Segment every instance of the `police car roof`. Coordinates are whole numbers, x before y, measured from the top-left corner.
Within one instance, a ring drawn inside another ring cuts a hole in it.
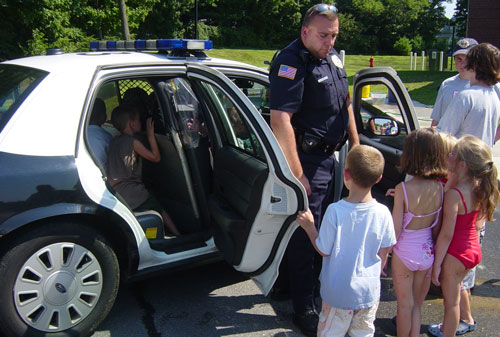
[[[26,57],[2,62],[5,64],[12,64],[36,68],[52,73],[61,73],[74,70],[77,66],[79,71],[93,71],[98,67],[128,65],[132,66],[135,65],[139,66],[155,64],[159,65],[164,64],[184,64],[189,62],[193,62],[216,66],[230,66],[263,70],[264,69],[247,64],[231,60],[207,57],[206,58],[188,57],[172,57],[166,54],[154,52],[114,51],[93,51],[91,52],[69,53]]]

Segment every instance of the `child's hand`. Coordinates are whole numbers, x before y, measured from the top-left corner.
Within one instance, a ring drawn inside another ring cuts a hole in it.
[[[395,189],[391,189],[393,188],[389,189],[388,189],[385,194],[385,196],[389,196],[394,197],[395,193]]]
[[[387,273],[386,272],[388,265],[388,259],[387,259],[384,265],[381,270],[381,275],[385,277],[387,277]]]
[[[195,132],[199,132],[200,130],[200,124],[198,120],[194,118],[190,118],[186,121],[186,125],[189,131]]]
[[[146,127],[147,135],[150,136],[154,136],[154,122],[152,118],[153,117],[149,117],[146,121]]]
[[[297,221],[301,227],[305,229],[306,228],[312,226],[314,226],[314,218],[309,208],[307,211],[302,211],[298,213],[297,217]]]
[[[439,275],[440,277],[441,266],[433,266],[432,271],[432,283],[436,286],[440,286]]]

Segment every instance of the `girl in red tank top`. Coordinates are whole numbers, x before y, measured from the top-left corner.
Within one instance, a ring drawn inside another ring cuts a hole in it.
[[[487,144],[473,136],[465,136],[460,138],[450,154],[448,159],[449,179],[454,187],[445,193],[442,226],[435,247],[435,258],[433,266],[432,281],[437,286],[441,285],[444,301],[444,318],[442,328],[442,336],[449,337],[455,336],[456,331],[459,321],[459,301],[460,285],[468,270],[478,264],[481,259],[481,249],[479,245],[478,233],[485,220],[491,221],[493,212],[497,204],[499,196],[497,181],[497,170],[492,160],[491,150]]]

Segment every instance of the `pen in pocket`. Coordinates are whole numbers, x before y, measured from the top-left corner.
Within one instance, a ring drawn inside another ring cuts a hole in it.
[[[326,76],[321,78],[316,82],[320,83],[328,79],[328,77]]]

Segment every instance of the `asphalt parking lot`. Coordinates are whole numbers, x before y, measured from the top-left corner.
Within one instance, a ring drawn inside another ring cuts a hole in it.
[[[181,337],[196,336],[258,336],[293,337],[302,335],[291,322],[291,302],[275,302],[263,296],[252,281],[234,271],[224,261],[208,265],[158,276],[139,282],[122,286],[117,300],[111,314],[91,337],[126,336],[139,336],[158,337],[177,336]],[[488,224],[486,235],[483,244],[483,260],[479,267],[472,299],[472,308],[474,316],[478,323],[478,328],[475,332],[467,333],[467,337],[500,336],[500,212],[498,208],[495,214],[496,221]],[[390,277],[382,278],[382,294],[376,322],[376,336],[396,336],[396,331],[391,319],[396,313],[396,302]],[[429,295],[423,306],[423,312],[421,336],[426,336],[427,325],[441,320],[443,311],[441,297]]]
[[[170,336],[258,336],[293,337],[302,335],[291,321],[292,311],[290,302],[275,302],[263,296],[252,281],[236,272],[223,262],[213,264],[155,277],[136,283],[121,286],[119,295],[112,312],[92,337],[131,336],[165,337]],[[500,206],[495,213],[495,221],[487,224],[486,235],[483,242],[483,261],[478,267],[476,283],[472,298],[472,312],[478,324],[477,330],[464,336],[471,337],[487,337],[500,336]],[[382,278],[382,288],[381,301],[377,315],[375,336],[396,336],[395,327],[391,320],[396,312],[396,299],[393,291],[391,277]],[[423,305],[421,336],[427,336],[427,325],[441,320],[443,315],[442,300],[439,296],[429,295]],[[430,107],[416,104],[416,111],[422,128],[430,124]],[[493,149],[495,163],[500,167],[500,141]]]

